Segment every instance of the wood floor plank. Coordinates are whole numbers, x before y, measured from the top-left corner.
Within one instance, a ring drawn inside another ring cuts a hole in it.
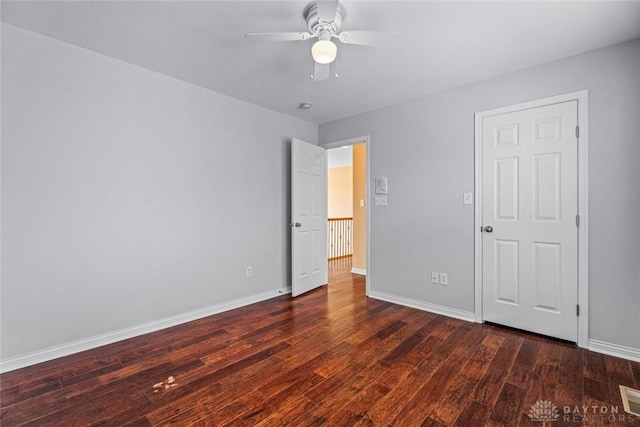
[[[161,379],[165,379],[172,373],[179,372],[180,368],[168,363],[153,367],[117,381],[107,383],[100,387],[82,394],[76,395],[68,399],[70,407],[54,413],[44,419],[38,420],[38,425],[57,425],[57,419],[70,417],[78,421],[78,425],[89,424],[98,420],[107,420],[117,417],[120,413],[128,411],[131,407],[148,408],[150,402],[147,393],[153,391],[153,385]]]
[[[632,363],[631,362],[633,375],[635,380],[636,388],[640,388],[640,363]]]
[[[303,391],[320,383],[324,378],[312,372],[311,374],[300,380],[283,390],[267,398],[258,406],[241,416],[241,420],[246,424],[251,425],[256,425],[264,422],[271,417],[274,422],[279,419],[278,424],[285,421],[279,418],[279,413],[289,411],[293,414],[292,417],[296,417],[301,414],[296,412],[294,407],[298,405],[303,405],[307,408],[315,407],[314,402],[303,395]]]
[[[330,284],[294,299],[287,295],[62,358],[0,375],[0,424],[8,426],[180,426],[320,426],[492,426],[541,425],[528,419],[527,412],[536,399],[552,400],[556,405],[621,405],[617,384],[639,386],[640,364],[590,352],[567,343],[490,324],[475,324],[365,297],[365,277],[351,274],[349,260],[330,263]],[[553,426],[580,425],[580,415],[577,420],[553,422]],[[592,425],[616,425],[598,421]]]
[[[539,342],[530,340],[525,340],[520,349],[512,367],[509,375],[507,378],[507,382],[525,389],[529,387],[533,374],[532,369],[535,365],[537,357],[537,354],[541,346]]]
[[[389,388],[376,383],[373,383],[361,392],[347,404],[343,411],[347,412],[359,420],[361,418],[365,416],[371,406],[385,396],[390,390]],[[333,416],[330,421],[330,424],[333,420]]]
[[[439,422],[430,417],[427,417],[420,425],[420,427],[447,427],[443,424],[442,424]]]
[[[263,427],[261,426],[269,427],[273,426],[286,427],[291,426],[291,420],[294,420],[299,417],[310,411],[314,408],[315,404],[303,395],[298,395],[287,403],[275,411],[271,411],[271,414],[266,418],[260,422],[253,425]]]
[[[481,404],[472,400],[468,400],[464,408],[463,408],[455,422],[455,427],[460,427],[481,426],[486,424],[491,414],[491,408]]]
[[[609,381],[611,395],[619,394],[619,385],[622,385],[634,388],[636,386],[630,361],[616,358],[605,358],[605,364],[607,373],[607,377]]]
[[[66,398],[56,393],[46,393],[40,396],[17,402],[9,406],[3,406],[0,421],[0,425],[18,425],[45,417],[64,409],[69,408],[69,404]]]
[[[558,402],[564,405],[579,405],[583,400],[583,361],[581,349],[577,349],[572,347],[565,347],[563,351],[559,369],[562,375],[559,375],[554,392],[554,401]]]
[[[200,412],[202,417],[200,421],[206,425],[224,425],[235,422],[240,422],[244,424],[240,419],[242,415],[248,412],[252,412],[263,405],[266,398],[259,390],[254,390],[242,396],[225,406],[221,404],[215,406],[206,412],[196,410],[195,412]],[[175,422],[182,422],[182,416],[175,417]]]
[[[52,361],[31,366],[18,370],[2,374],[0,377],[0,389],[10,388],[19,386],[21,390],[27,390],[39,387],[54,380],[58,380],[63,377],[71,376],[93,370],[98,369],[102,366],[96,360],[96,358],[84,352],[81,354],[76,354],[63,358],[56,359]]]
[[[187,386],[181,386],[155,395],[153,400],[149,399],[147,400],[141,399],[134,401],[130,401],[126,409],[117,413],[110,411],[101,419],[94,424],[104,427],[116,427],[128,425],[132,423],[135,425],[151,425],[146,416],[142,417],[139,414],[145,414],[154,409],[164,406],[177,399],[190,395],[193,391]],[[150,393],[146,393],[148,399]]]
[[[610,387],[608,382],[602,382],[588,378],[584,378],[583,383],[584,395],[585,399],[588,398],[602,402],[614,401],[617,397],[616,395],[612,395]]]
[[[491,414],[490,420],[500,423],[506,426],[514,426],[518,424],[522,410],[522,406],[526,393],[526,389],[519,387],[508,382],[507,381],[504,385]]]
[[[428,383],[432,373],[423,372],[411,369],[404,378],[394,384],[387,383],[382,379],[377,379],[376,381],[390,388],[390,392],[383,397],[370,408],[367,413],[367,417],[374,421],[376,425],[389,425],[408,402],[414,399],[418,391],[424,384]]]
[[[605,360],[605,355],[599,353],[591,352],[586,352],[584,359],[584,365],[583,374],[584,378],[588,378],[597,381],[602,381],[606,380],[607,376],[607,372]]]
[[[208,386],[193,390],[189,394],[175,398],[161,406],[151,408],[145,414],[148,420],[154,425],[160,425],[170,423],[179,423],[183,416],[193,418],[191,414],[194,407],[199,408],[204,408],[200,414],[203,417],[210,415],[212,410],[218,410],[225,407],[234,399],[240,398],[235,393],[229,396],[229,390],[224,390],[221,384],[215,383]]]
[[[0,400],[3,406],[11,405],[18,402],[23,401],[46,394],[53,391],[61,390],[62,385],[59,379],[48,379],[36,384],[32,384],[28,387],[23,388],[19,386],[15,386],[7,389],[3,389],[0,395]]]
[[[464,408],[469,396],[469,391],[474,390],[481,377],[484,375],[500,345],[505,339],[494,335],[488,335],[483,340],[475,352],[468,361],[461,367],[456,375],[446,385],[441,391],[441,395],[429,416],[431,418],[446,425],[452,425]]]
[[[420,425],[431,412],[432,407],[437,401],[441,394],[442,390],[449,381],[455,381],[458,368],[466,362],[466,357],[460,354],[452,353],[438,368],[429,381],[422,385],[414,397],[405,404],[393,421],[393,425]]]
[[[541,343],[541,345],[535,365],[531,367],[533,377],[524,400],[523,405],[525,412],[536,402],[541,400],[546,401],[550,400],[554,396],[558,378],[560,374],[559,368],[562,354],[563,346],[551,342],[546,343]]]
[[[496,402],[517,355],[523,339],[515,337],[506,337],[502,345],[496,353],[484,376],[480,380],[473,392],[471,398],[476,401],[490,407],[494,406]]]
[[[429,373],[435,372],[443,361],[449,357],[465,339],[471,332],[467,329],[459,328],[448,334],[446,339],[442,340],[441,342],[430,355],[417,365],[416,369],[422,372]]]

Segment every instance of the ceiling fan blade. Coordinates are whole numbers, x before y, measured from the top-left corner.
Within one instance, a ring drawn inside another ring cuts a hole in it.
[[[338,6],[339,0],[333,0],[329,1],[318,1],[318,18],[322,21],[326,22],[330,22],[334,21],[337,13]]]
[[[345,31],[335,36],[343,43],[350,44],[380,47],[398,46],[402,39],[402,33],[392,32],[359,31]]]
[[[312,36],[306,32],[274,32],[272,33],[251,33],[245,34],[244,39],[249,42],[277,42],[292,41],[307,40]]]
[[[321,81],[326,80],[329,78],[330,74],[330,64],[320,64],[316,62],[315,61],[313,76],[313,80],[316,81]]]

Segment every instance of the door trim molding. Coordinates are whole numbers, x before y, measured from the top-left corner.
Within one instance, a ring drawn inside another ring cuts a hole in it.
[[[366,183],[365,187],[366,231],[366,246],[366,271],[371,271],[370,248],[371,237],[370,204],[370,166],[371,163],[370,158],[371,153],[370,146],[370,135],[365,135],[346,139],[324,143],[320,143],[319,145],[328,150],[334,148],[362,143],[366,143]],[[369,297],[371,290],[371,276],[369,275],[366,280],[365,293]]]
[[[589,314],[589,300],[588,296],[589,282],[589,243],[588,232],[589,228],[588,205],[588,90],[574,92],[475,113],[475,139],[474,143],[475,151],[475,185],[474,248],[475,322],[483,323],[482,300],[482,236],[480,230],[482,222],[482,120],[486,117],[571,101],[577,101],[578,107],[578,125],[580,129],[578,147],[578,214],[580,218],[580,225],[578,229],[578,303],[580,307],[580,315],[578,319],[578,346],[585,348],[589,346],[588,336]]]

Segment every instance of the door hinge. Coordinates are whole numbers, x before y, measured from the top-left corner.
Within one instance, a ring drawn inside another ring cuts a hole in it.
[[[579,138],[580,136],[579,126],[576,126],[575,131],[576,138]]]
[[[580,314],[580,307],[578,303],[576,306],[576,315],[579,316]]]
[[[579,215],[576,215],[576,227],[578,227],[579,229],[580,223],[580,219]]]

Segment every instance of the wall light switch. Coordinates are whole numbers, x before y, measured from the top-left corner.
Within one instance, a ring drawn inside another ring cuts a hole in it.
[[[385,195],[375,195],[374,200],[375,207],[376,206],[387,206],[387,196]]]
[[[360,201],[359,199],[359,205],[360,207],[364,207],[365,205],[365,201],[361,199]]]
[[[440,284],[443,285],[448,285],[448,274],[444,273],[440,273]]]
[[[431,275],[431,282],[434,284],[439,284],[439,273],[437,272],[432,272]]]
[[[466,205],[472,205],[473,203],[473,193],[464,193],[463,198],[463,204]]]

